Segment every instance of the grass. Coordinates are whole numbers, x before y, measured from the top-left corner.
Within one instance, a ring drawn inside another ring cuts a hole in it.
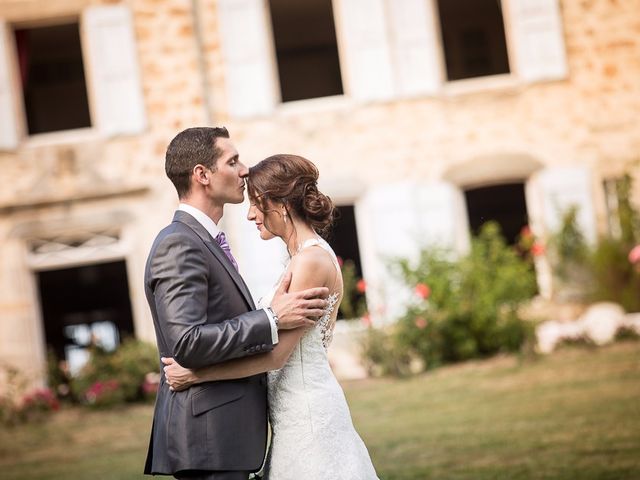
[[[640,479],[640,343],[627,342],[600,349],[571,348],[537,360],[522,363],[514,356],[444,368],[409,380],[380,379],[345,383],[345,388],[356,426],[367,444],[381,479],[386,480],[448,479],[455,480],[524,479],[601,480]],[[74,408],[57,413],[47,423],[0,430],[0,470],[3,479],[140,479],[146,451],[152,408],[146,405],[96,412]]]

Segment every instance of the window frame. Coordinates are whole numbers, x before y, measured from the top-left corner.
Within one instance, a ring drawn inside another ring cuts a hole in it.
[[[92,78],[88,62],[88,54],[86,46],[86,34],[83,27],[81,11],[76,14],[19,21],[6,20],[8,38],[5,39],[9,53],[9,63],[7,67],[13,80],[11,88],[15,104],[16,119],[18,134],[18,147],[25,146],[29,147],[62,143],[68,143],[71,137],[78,140],[95,138],[99,136],[96,120],[94,91],[91,86]],[[31,29],[68,24],[77,24],[79,30],[80,48],[81,48],[89,114],[91,125],[86,127],[32,134],[28,133],[28,123],[24,98],[24,93],[19,81],[19,68],[17,54],[17,46],[15,40],[15,30],[20,29]]]

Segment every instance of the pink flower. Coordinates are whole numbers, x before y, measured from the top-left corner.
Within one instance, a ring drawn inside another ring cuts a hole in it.
[[[531,248],[531,252],[533,256],[539,256],[544,255],[545,251],[545,246],[540,243],[534,243],[532,247]]]
[[[640,263],[640,244],[632,248],[628,255],[629,262],[633,264],[637,264]]]
[[[427,321],[425,318],[421,317],[417,317],[414,322],[417,328],[422,330],[423,329],[427,327]]]
[[[420,284],[417,284],[414,291],[419,297],[423,299],[427,299],[430,295],[431,294],[431,290],[429,286],[423,283],[418,283]]]
[[[103,395],[108,393],[115,392],[120,386],[118,381],[114,379],[103,381],[97,381],[90,386],[85,393],[86,399],[91,403],[93,403]]]
[[[342,268],[344,264],[344,260],[343,259],[341,256],[337,256],[337,261],[340,267],[341,268]]]
[[[365,292],[367,287],[366,283],[364,279],[361,279],[357,282],[356,287],[356,288],[359,293],[363,293]]]
[[[369,314],[367,311],[361,318],[362,323],[367,327],[370,327],[372,323],[371,324],[371,319]]]

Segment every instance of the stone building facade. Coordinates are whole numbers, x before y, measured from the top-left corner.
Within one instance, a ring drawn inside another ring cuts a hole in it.
[[[49,344],[75,364],[81,364],[84,343],[92,333],[108,344],[129,333],[150,341],[155,337],[142,286],[143,265],[153,237],[170,219],[178,199],[163,170],[165,147],[178,130],[195,125],[227,125],[246,165],[277,152],[300,153],[315,162],[321,171],[320,187],[354,220],[337,240],[356,253],[358,266],[369,285],[367,300],[375,322],[391,320],[401,307],[384,261],[391,256],[413,256],[422,245],[437,244],[464,252],[471,232],[482,221],[497,218],[508,231],[527,223],[542,237],[557,227],[562,210],[572,204],[580,205],[579,222],[590,241],[615,226],[615,205],[610,196],[611,186],[625,171],[637,176],[640,148],[640,0],[270,0],[3,0],[0,5],[0,349],[3,359],[35,373],[42,372]],[[255,297],[272,283],[283,263],[282,248],[273,242],[260,243],[251,225],[244,221],[245,205],[226,209],[223,226]],[[541,294],[550,294],[548,268],[542,258],[537,265]]]

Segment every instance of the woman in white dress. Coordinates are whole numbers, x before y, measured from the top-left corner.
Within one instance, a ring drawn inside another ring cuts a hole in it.
[[[268,240],[279,236],[286,244],[290,257],[285,273],[292,272],[290,291],[322,286],[328,287],[330,293],[326,310],[313,329],[280,330],[278,345],[269,353],[234,360],[193,371],[182,367],[172,360],[168,360],[165,371],[169,384],[177,391],[196,383],[241,378],[267,371],[270,418],[272,430],[271,446],[266,468],[267,478],[271,480],[297,480],[306,479],[329,480],[372,480],[378,478],[366,448],[353,426],[345,396],[330,368],[327,355],[343,290],[343,283],[339,265],[332,249],[320,236],[332,223],[334,208],[331,200],[317,190],[318,171],[313,163],[297,155],[275,155],[262,161],[250,169],[247,185],[251,203],[247,219],[256,223],[261,239]],[[268,306],[280,282],[261,301],[262,306]]]

